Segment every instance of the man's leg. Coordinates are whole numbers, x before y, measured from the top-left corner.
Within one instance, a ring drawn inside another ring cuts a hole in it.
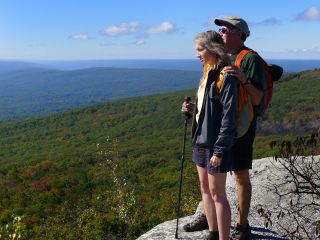
[[[248,222],[248,218],[251,202],[252,188],[250,178],[249,171],[252,167],[253,153],[253,144],[255,136],[256,125],[256,121],[253,121],[247,133],[242,137],[236,139],[234,146],[234,153],[233,164],[232,169],[234,173],[234,179],[236,183],[239,209],[237,221],[237,224],[232,234],[232,239],[241,240],[248,239],[251,234],[251,229]]]
[[[251,228],[248,221],[248,217],[250,208],[252,192],[252,187],[249,174],[249,169],[244,169],[246,170],[242,170],[236,171],[234,173],[234,178],[236,183],[239,208],[237,222],[237,224],[235,228],[232,233],[232,238],[230,239],[237,240],[242,240],[249,239],[251,235]]]
[[[239,208],[239,212],[237,220],[237,223],[242,226],[246,226],[248,223],[248,217],[250,208],[252,192],[252,187],[249,174],[249,169],[244,169],[246,170],[235,171],[234,173],[234,177],[236,184],[237,188],[237,192]]]

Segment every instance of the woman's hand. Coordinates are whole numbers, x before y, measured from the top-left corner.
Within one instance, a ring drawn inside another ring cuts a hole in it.
[[[222,159],[223,158],[219,157],[216,156],[214,154],[210,160],[210,164],[214,167],[219,167],[221,164]]]
[[[188,102],[190,103],[184,102],[183,102],[182,106],[181,111],[185,113],[193,113],[194,111],[195,104]]]

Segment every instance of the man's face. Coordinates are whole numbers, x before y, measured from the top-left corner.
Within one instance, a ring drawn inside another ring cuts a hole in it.
[[[241,37],[242,34],[240,30],[234,27],[227,25],[222,25],[220,29],[219,28],[219,33],[222,37],[222,38],[227,46],[232,46],[235,42],[238,43],[239,41],[243,41],[241,39]]]

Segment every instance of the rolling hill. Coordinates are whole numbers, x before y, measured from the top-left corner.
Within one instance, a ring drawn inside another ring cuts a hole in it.
[[[0,121],[19,118],[49,114],[83,106],[92,105],[109,100],[168,92],[172,92],[185,89],[195,88],[200,75],[198,71],[167,70],[145,69],[98,68],[83,69],[79,70],[66,71],[43,68],[34,68],[25,66],[18,68],[21,65],[16,65],[17,69],[14,71],[8,71],[0,72]]]
[[[184,96],[194,96],[195,89],[112,101],[106,103],[71,110],[61,113],[29,119],[4,122],[0,122],[0,234],[4,236],[18,227],[24,239],[133,239],[157,224],[175,217],[181,149],[183,137],[183,127],[184,117],[179,110]],[[255,143],[255,157],[271,156],[273,152],[268,145],[271,140],[292,138],[297,134],[307,134],[319,128],[320,71],[316,70],[287,75],[275,85],[273,100],[265,116],[260,120],[259,135]],[[184,180],[183,201],[184,214],[192,214],[200,196],[196,171],[190,159],[191,153],[190,138],[188,137]],[[53,71],[53,75],[62,73]]]

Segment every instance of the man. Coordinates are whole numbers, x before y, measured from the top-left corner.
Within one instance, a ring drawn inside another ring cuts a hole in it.
[[[256,130],[257,120],[257,114],[255,113],[249,128],[243,136],[236,139],[234,147],[235,155],[232,168],[234,172],[234,178],[236,183],[239,209],[237,224],[232,234],[232,239],[240,239],[241,240],[249,238],[251,234],[251,229],[248,220],[249,209],[250,209],[252,187],[248,170],[252,168],[253,144]],[[265,81],[266,75],[264,70],[262,61],[257,54],[250,52],[244,57],[240,68],[233,66],[224,67],[224,71],[238,78],[239,84],[243,85],[251,101],[252,106],[256,107],[260,104],[263,97],[263,84]],[[244,43],[251,33],[247,24],[242,18],[230,16],[223,19],[215,19],[214,23],[222,28],[218,30],[226,45],[232,64],[234,63],[239,53],[244,49],[248,49],[244,44]],[[205,215],[202,214],[183,227],[187,231],[198,231],[207,228],[207,225]],[[185,111],[192,108],[184,108]]]

